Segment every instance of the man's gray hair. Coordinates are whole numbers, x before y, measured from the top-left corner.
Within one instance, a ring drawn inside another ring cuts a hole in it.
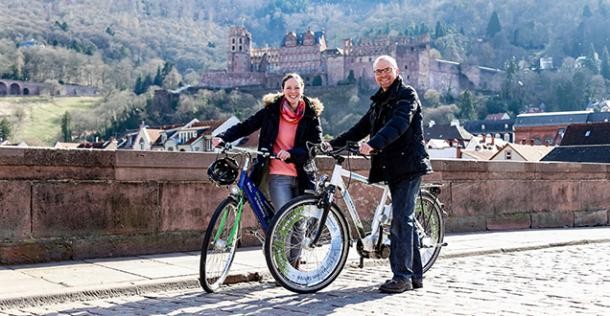
[[[398,66],[396,60],[392,56],[386,55],[382,55],[378,57],[375,60],[373,64],[373,69],[377,65],[379,61],[384,60],[390,63],[393,68],[398,69]]]

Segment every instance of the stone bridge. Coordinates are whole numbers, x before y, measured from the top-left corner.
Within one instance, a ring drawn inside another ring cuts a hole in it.
[[[0,79],[0,96],[18,96],[39,95],[44,87],[44,83],[29,82],[25,81],[2,79]]]
[[[200,248],[201,236],[215,207],[228,193],[228,189],[216,187],[207,180],[206,170],[216,155],[208,153],[178,152],[65,150],[37,148],[0,148],[0,263],[7,264],[195,250]],[[610,191],[610,164],[503,162],[448,160],[433,160],[434,173],[426,177],[425,181],[445,184],[440,197],[446,208],[446,231],[455,232],[552,227],[609,225]],[[352,183],[350,189],[363,216],[370,215],[377,192]],[[367,172],[368,160],[354,159],[350,164],[357,172]],[[323,173],[330,171],[332,162],[321,157],[318,164]],[[246,210],[245,226],[257,226],[250,212]],[[256,240],[245,235],[244,244],[252,244]]]
[[[46,86],[45,83],[4,79],[0,79],[0,97],[5,96],[29,96],[40,95],[43,90]],[[62,84],[60,91],[57,92],[56,96],[91,96],[97,94],[96,88],[72,84]]]

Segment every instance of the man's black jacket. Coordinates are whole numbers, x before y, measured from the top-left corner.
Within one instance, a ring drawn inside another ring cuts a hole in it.
[[[415,90],[410,86],[405,85],[400,75],[385,93],[381,88],[370,98],[373,102],[367,113],[350,129],[330,142],[332,146],[336,148],[344,145],[348,141],[358,141],[370,134],[369,145],[374,148],[376,153],[371,158],[371,169],[369,175],[369,182],[394,182],[429,173],[432,171],[428,155],[426,151],[424,142],[421,104]]]

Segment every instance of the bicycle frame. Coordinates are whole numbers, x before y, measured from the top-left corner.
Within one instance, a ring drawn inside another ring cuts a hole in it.
[[[241,218],[243,206],[243,199],[244,195],[250,205],[258,221],[265,232],[267,231],[270,222],[273,216],[273,208],[269,202],[247,174],[251,157],[246,157],[243,167],[242,167],[239,180],[237,184],[239,191],[237,199],[240,206],[239,214]],[[235,222],[239,222],[240,218]]]
[[[383,194],[374,212],[372,232],[373,234],[378,228],[378,223],[380,215],[387,201],[387,197],[389,196],[389,189],[386,185],[374,184],[370,184],[365,176],[345,169],[339,164],[335,164],[331,178],[330,183],[339,189],[342,195],[342,198],[345,202],[351,219],[358,232],[358,238],[362,239],[366,237],[366,233],[354,202],[349,193],[343,179],[345,177],[372,186],[383,189]]]
[[[232,187],[230,195],[235,199],[238,204],[237,214],[236,212],[234,227],[233,225],[228,241],[229,245],[237,235],[237,230],[240,225],[243,212],[244,202],[244,198],[250,205],[259,223],[265,232],[266,232],[274,213],[274,209],[260,190],[248,175],[248,170],[250,166],[251,159],[250,154],[258,154],[269,155],[269,153],[265,153],[254,150],[231,146],[226,149],[232,148],[247,153],[245,160],[240,172],[239,179],[236,185]],[[227,213],[221,219],[220,226],[223,228]],[[220,236],[215,236],[215,241]]]
[[[344,169],[339,160],[334,166],[330,181],[330,185],[338,188],[342,198],[347,206],[349,216],[357,231],[357,236],[352,236],[361,242],[363,250],[371,253],[375,252],[374,248],[375,243],[380,244],[384,241],[384,237],[379,233],[383,215],[392,216],[389,214],[385,214],[387,201],[390,195],[389,186],[375,183],[369,183],[367,177],[349,170]],[[343,178],[348,178],[378,188],[383,189],[383,193],[375,209],[371,225],[371,232],[367,234],[361,220],[354,202],[348,190]],[[436,190],[440,193],[440,186],[432,184],[428,185],[424,184],[420,191],[420,197],[425,190],[426,192]],[[421,223],[415,218],[415,225],[419,235],[423,233],[424,229]],[[333,201],[333,196],[329,196],[329,201]],[[442,242],[441,247],[447,244]],[[313,241],[317,240],[318,236],[315,237]],[[372,240],[375,236],[376,240]]]

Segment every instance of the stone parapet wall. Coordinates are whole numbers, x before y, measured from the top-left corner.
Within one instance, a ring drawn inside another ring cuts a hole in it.
[[[195,250],[199,249],[202,234],[215,207],[228,193],[228,189],[216,187],[206,179],[207,166],[215,159],[215,154],[183,152],[61,150],[46,149],[0,148],[0,263],[7,264]],[[610,186],[610,165],[562,163],[485,162],[452,160],[434,160],[433,165],[436,172],[426,177],[426,181],[444,184],[440,198],[445,205],[447,231],[454,232],[550,227],[608,225]],[[365,219],[369,216],[378,192],[352,182],[350,190]],[[366,173],[368,161],[357,159],[350,162],[355,171]],[[325,173],[332,167],[331,161],[321,158],[317,166]],[[256,226],[256,222],[248,209],[244,227]],[[244,233],[243,245],[253,245],[257,239]]]

